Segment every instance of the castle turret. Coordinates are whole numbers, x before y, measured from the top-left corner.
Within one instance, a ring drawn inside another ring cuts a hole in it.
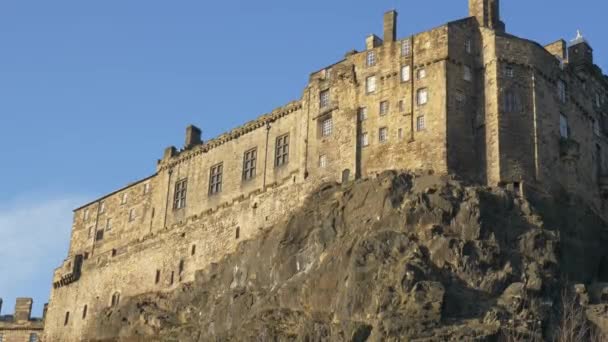
[[[568,50],[568,62],[576,69],[583,69],[587,67],[593,66],[593,51],[589,43],[583,36],[580,31],[577,31],[577,37],[571,41]]]
[[[505,31],[505,25],[500,19],[500,5],[499,0],[469,0],[469,16],[477,18],[480,26],[488,28],[499,31]]]

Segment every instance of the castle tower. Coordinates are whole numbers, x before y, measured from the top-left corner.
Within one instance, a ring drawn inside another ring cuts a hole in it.
[[[574,66],[578,70],[583,69],[587,67],[593,66],[593,51],[589,43],[583,36],[580,31],[577,31],[577,37],[571,41],[568,48],[568,55],[569,63]]]
[[[500,19],[500,5],[499,0],[469,0],[469,15],[472,17],[476,17],[478,21],[480,26],[499,31],[504,31],[505,27],[504,23]]]

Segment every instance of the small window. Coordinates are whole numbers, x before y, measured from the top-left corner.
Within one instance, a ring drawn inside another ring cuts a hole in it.
[[[88,307],[87,305],[84,305],[82,315],[82,319],[86,319]]]
[[[401,42],[401,55],[404,56],[409,56],[411,51],[411,46],[410,41],[411,40],[407,39]]]
[[[83,220],[86,220],[84,221],[88,220],[89,216],[89,210],[87,209],[85,209],[83,213]]]
[[[128,193],[123,193],[121,199],[121,205],[123,205],[127,203],[128,195]]]
[[[404,112],[405,110],[405,105],[403,100],[399,100],[398,102],[398,106],[399,112]]]
[[[102,214],[105,212],[105,202],[101,201],[103,202],[100,202],[99,207],[99,213]]]
[[[38,336],[37,334],[33,333],[32,332],[29,336],[29,342],[37,342],[39,341]],[[0,342],[2,342],[2,339],[0,335]]]
[[[319,166],[320,168],[324,168],[327,167],[327,155],[323,154],[319,156]]]
[[[370,67],[376,65],[376,53],[373,51],[369,51],[367,55],[367,59],[366,62],[368,67]]]
[[[401,69],[401,80],[402,82],[406,82],[410,81],[410,76],[411,70],[409,65],[403,65]]]
[[[330,102],[330,94],[329,90],[325,90],[321,91],[319,96],[320,100],[320,108],[325,108],[329,106]]]
[[[111,306],[114,307],[119,305],[120,301],[120,293],[116,292],[112,295],[111,300]]]
[[[426,126],[425,125],[425,117],[423,116],[418,116],[416,122],[416,127],[417,131],[421,131],[425,130]]]
[[[466,81],[471,81],[472,79],[472,71],[470,67],[465,65],[463,71],[463,79]]]
[[[129,221],[131,222],[135,220],[136,216],[136,212],[134,208],[133,208],[129,210]]]
[[[194,256],[196,253],[196,245],[192,245],[191,250],[191,256]]]
[[[276,139],[275,156],[275,167],[279,167],[287,164],[289,160],[289,133],[284,135],[280,136]]]
[[[174,283],[174,271],[171,272],[170,281],[170,285],[173,285]]]
[[[69,321],[70,312],[68,312],[70,311],[66,312],[64,320],[64,326],[68,325]]]
[[[380,102],[380,107],[379,112],[380,116],[383,116],[388,114],[389,112],[389,102],[387,101],[384,101]]]
[[[422,79],[426,78],[426,69],[424,68],[422,68],[417,70],[417,77],[418,79]]]
[[[509,66],[508,66],[506,67],[505,68],[505,76],[509,78],[513,78],[514,76],[514,71],[513,67]]]
[[[465,51],[469,54],[473,53],[472,52],[472,43],[471,39],[467,39],[465,42]]]
[[[155,280],[155,284],[159,284],[161,275],[161,271],[160,270],[156,270]]]
[[[570,134],[569,126],[567,117],[562,113],[560,113],[560,136],[565,139],[569,138]]]
[[[368,117],[368,112],[367,107],[360,107],[358,111],[358,117],[359,121],[363,121],[367,119]]]
[[[243,180],[250,180],[254,178],[256,174],[257,154],[257,147],[249,150],[244,153],[243,162]]]
[[[368,76],[366,80],[366,92],[369,93],[373,93],[375,92],[377,87],[376,82],[376,76]]]
[[[321,121],[321,136],[323,137],[327,137],[331,135],[333,130],[333,121],[331,116],[327,118],[326,118]]]
[[[598,120],[593,120],[592,122],[593,130],[594,134],[599,137],[600,135],[601,137],[601,132],[600,125]]]
[[[382,143],[386,142],[388,139],[388,129],[387,127],[383,127],[379,129],[379,142]]]
[[[150,191],[150,183],[145,183],[143,188],[144,190],[144,194],[148,194]]]
[[[103,240],[104,236],[104,230],[102,229],[96,231],[95,239],[96,241],[100,241]]]
[[[109,217],[106,221],[106,226],[105,230],[108,231],[110,231],[112,228],[112,219],[110,218]]]
[[[404,129],[400,128],[399,127],[397,136],[398,140],[402,140],[403,138],[403,130]]]
[[[209,190],[209,195],[214,195],[219,193],[222,191],[223,171],[223,163],[221,163],[211,167],[210,171]]]
[[[116,249],[112,249],[111,254],[112,257],[115,257],[117,255],[117,251]]]
[[[595,95],[595,103],[596,107],[600,108],[602,104],[601,94],[598,92],[596,92]]]
[[[237,239],[237,241],[240,237],[240,227],[237,227],[235,233],[235,239]]]
[[[176,209],[180,209],[185,208],[186,204],[187,188],[187,179],[183,179],[178,181],[177,181],[175,185],[174,199],[173,208]]]
[[[426,88],[422,88],[417,91],[417,104],[420,105],[425,105],[428,101],[428,92]]]
[[[369,136],[367,132],[363,132],[360,136],[360,143],[362,147],[365,147],[369,145]]]
[[[561,80],[558,80],[557,87],[558,93],[558,97],[561,103],[566,103],[567,99],[567,89],[565,81]]]

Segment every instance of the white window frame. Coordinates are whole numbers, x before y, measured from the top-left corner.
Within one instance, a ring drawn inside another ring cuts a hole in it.
[[[425,116],[423,115],[421,115],[416,118],[416,130],[418,131],[422,131],[426,130],[426,125]]]
[[[366,147],[369,146],[369,134],[367,132],[363,132],[360,137],[361,141],[360,142],[362,147]]]
[[[369,94],[374,93],[377,89],[377,87],[376,76],[374,75],[366,78],[366,93]]]
[[[472,40],[470,39],[466,39],[465,44],[465,51],[469,54],[473,53],[472,52]]]
[[[378,141],[381,143],[386,143],[388,140],[388,127],[380,127],[378,131]]]
[[[331,135],[332,135],[333,129],[333,119],[330,115],[329,117],[325,118],[321,121],[321,136],[323,137],[327,137]]]
[[[123,193],[121,199],[121,205],[123,205],[127,203],[128,197],[128,193]]]
[[[390,104],[388,100],[384,100],[386,101],[381,101],[379,107],[379,115],[382,116],[388,115],[390,110]]]
[[[376,65],[377,62],[376,55],[375,51],[369,51],[367,54],[366,59],[366,63],[367,67],[371,67]]]
[[[411,78],[411,70],[410,65],[403,65],[401,69],[401,81],[404,82],[409,82]]]
[[[136,217],[136,213],[135,208],[131,208],[129,211],[129,222],[130,222],[134,221]]]
[[[421,88],[417,90],[416,98],[417,102],[417,105],[420,106],[424,105],[428,103],[428,89],[426,88]]]
[[[319,156],[319,167],[322,168],[326,168],[328,163],[327,159],[327,155],[325,154],[323,154]]]
[[[327,89],[322,91],[321,91],[319,95],[319,102],[320,108],[327,108],[330,104],[330,93],[329,89]]]
[[[411,44],[409,39],[405,39],[407,40],[403,40],[401,46],[401,55],[404,56],[409,56],[411,53]]]
[[[426,68],[423,67],[423,68],[418,69],[417,72],[417,77],[418,79],[422,79],[426,78],[427,74],[426,76]]]
[[[509,78],[513,78],[514,76],[514,68],[511,66],[506,66],[505,69],[505,76]]]

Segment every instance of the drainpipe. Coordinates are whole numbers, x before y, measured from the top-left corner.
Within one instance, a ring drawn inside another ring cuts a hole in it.
[[[267,188],[266,187],[267,169],[268,150],[269,140],[269,133],[271,129],[271,125],[269,121],[266,124],[266,134],[265,153],[264,167],[263,180],[263,189]]]
[[[536,181],[538,181],[540,177],[539,170],[539,157],[538,134],[538,126],[537,109],[536,86],[536,80],[534,68],[532,68],[532,78],[531,76],[532,84],[532,88],[533,110],[533,114],[534,136],[534,155],[535,171],[534,176]]]
[[[167,219],[169,203],[169,199],[171,184],[171,180],[173,172],[173,170],[171,169],[169,170],[168,171],[168,175],[169,174],[167,186],[166,199],[166,203],[164,216],[164,220],[163,227],[166,228]]]
[[[414,127],[415,93],[415,77],[414,68],[415,68],[414,64],[415,60],[414,57],[415,43],[414,45],[415,40],[415,36],[412,36],[410,42],[410,72],[411,94],[411,131],[410,129],[411,134],[409,143],[414,141],[414,133],[415,127]]]

